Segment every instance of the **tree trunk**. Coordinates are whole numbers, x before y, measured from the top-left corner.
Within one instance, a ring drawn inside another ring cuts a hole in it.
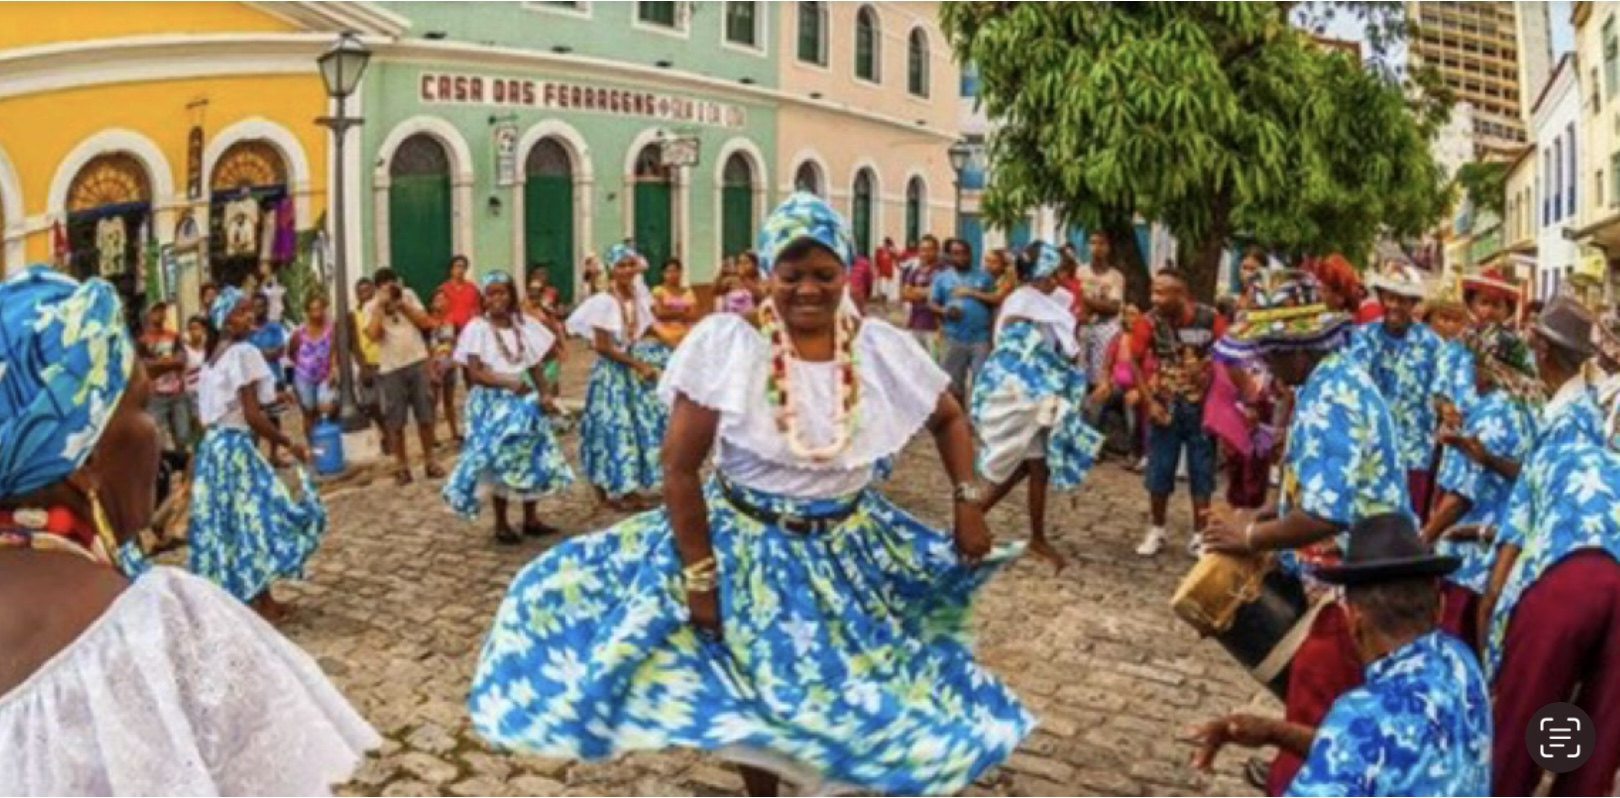
[[[1201,240],[1189,259],[1182,261],[1181,266],[1188,276],[1190,292],[1198,301],[1208,304],[1213,304],[1215,298],[1221,262],[1228,239],[1224,233],[1213,231]]]
[[[1115,263],[1126,276],[1126,299],[1142,308],[1148,307],[1150,302],[1151,278],[1144,254],[1139,247],[1135,233],[1134,220],[1131,214],[1111,214],[1104,220],[1103,227],[1111,242]]]

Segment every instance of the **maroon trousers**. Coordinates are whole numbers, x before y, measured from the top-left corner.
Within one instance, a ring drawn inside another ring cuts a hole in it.
[[[1412,508],[1420,525],[1428,520],[1433,483],[1433,473],[1426,470],[1408,470],[1407,475],[1407,481]]]
[[[1319,726],[1334,702],[1342,694],[1363,682],[1363,668],[1350,635],[1348,621],[1341,605],[1335,601],[1318,613],[1306,638],[1301,644],[1290,666],[1285,708],[1285,720],[1314,727]],[[1280,749],[1272,764],[1267,781],[1267,795],[1280,796],[1285,792],[1303,763],[1303,758]]]
[[[1465,587],[1451,582],[1441,582],[1442,614],[1440,625],[1442,629],[1464,641],[1471,649],[1475,649],[1478,643],[1477,607],[1481,599],[1480,595]]]
[[[1226,461],[1227,481],[1227,501],[1233,508],[1248,509],[1258,509],[1264,506],[1268,495],[1271,460],[1269,456],[1243,455],[1228,448]]]
[[[1592,757],[1576,770],[1555,778],[1550,795],[1610,795],[1615,789],[1615,773],[1620,766],[1620,616],[1620,565],[1603,550],[1579,551],[1554,566],[1529,587],[1514,610],[1505,637],[1503,658],[1494,685],[1495,703],[1493,769],[1493,795],[1531,795],[1544,773],[1529,756],[1524,733],[1536,713],[1547,704],[1570,700],[1578,684],[1580,692],[1573,702],[1592,717],[1598,735]]]

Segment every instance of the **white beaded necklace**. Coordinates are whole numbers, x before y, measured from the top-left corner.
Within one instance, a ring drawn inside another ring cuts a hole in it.
[[[859,396],[854,342],[858,326],[856,317],[840,309],[835,324],[835,361],[837,366],[839,399],[834,412],[834,439],[823,447],[811,447],[803,440],[793,399],[792,383],[790,379],[791,363],[801,360],[794,344],[781,323],[773,300],[768,300],[760,307],[759,316],[762,331],[766,334],[771,346],[770,370],[766,388],[768,399],[773,408],[778,431],[786,437],[790,452],[796,457],[820,463],[829,461],[845,452],[851,446],[855,421],[855,411]]]

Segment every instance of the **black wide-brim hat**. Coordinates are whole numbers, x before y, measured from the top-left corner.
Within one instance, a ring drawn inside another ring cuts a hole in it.
[[[1340,565],[1317,567],[1314,576],[1326,582],[1349,586],[1373,584],[1425,577],[1436,577],[1451,573],[1460,566],[1460,558],[1435,554],[1419,536],[1412,518],[1405,513],[1393,512],[1368,517],[1353,525],[1350,530],[1349,551]]]

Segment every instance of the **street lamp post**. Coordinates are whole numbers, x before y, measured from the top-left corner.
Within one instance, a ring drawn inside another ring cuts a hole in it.
[[[335,339],[338,349],[339,386],[341,407],[340,422],[346,431],[357,431],[365,428],[367,423],[355,400],[352,354],[349,338],[351,320],[347,255],[345,144],[347,132],[363,123],[363,118],[347,116],[346,101],[358,86],[372,53],[351,33],[346,33],[317,60],[328,97],[336,102],[336,115],[316,119],[317,123],[331,130],[333,137],[332,151],[336,166],[333,172],[335,184],[334,200],[336,305],[340,322],[335,325]]]
[[[963,174],[973,153],[972,145],[964,139],[957,139],[948,150],[948,157],[950,165],[955,175],[954,185],[954,204],[955,208],[954,227],[954,236],[960,239],[963,235],[962,199],[963,195]]]

